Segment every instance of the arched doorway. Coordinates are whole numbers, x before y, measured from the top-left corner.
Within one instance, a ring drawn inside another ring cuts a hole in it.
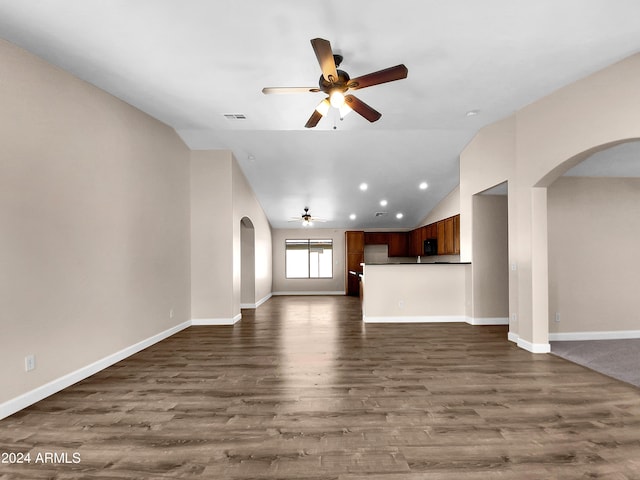
[[[241,308],[256,308],[255,287],[255,231],[253,223],[248,217],[243,217],[240,221],[241,257],[241,299],[240,297]]]
[[[640,255],[637,248],[637,239],[640,233],[640,140],[631,140],[607,144],[577,155],[561,165],[563,174],[556,177],[547,187],[549,282],[549,340],[583,340],[639,337],[636,312],[640,309],[640,300],[636,292],[640,277]]]

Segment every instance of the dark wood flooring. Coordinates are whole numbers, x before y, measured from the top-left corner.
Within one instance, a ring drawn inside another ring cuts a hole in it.
[[[442,480],[640,478],[640,389],[550,355],[533,355],[506,341],[507,327],[486,327],[452,324],[362,325],[359,299],[347,297],[274,297],[255,311],[243,311],[243,320],[232,327],[192,327],[0,422],[0,452],[30,452],[32,464],[0,464],[0,479],[239,479]],[[34,463],[38,453],[68,453],[68,463]]]

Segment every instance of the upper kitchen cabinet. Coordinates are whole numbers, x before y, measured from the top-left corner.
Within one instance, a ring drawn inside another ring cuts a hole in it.
[[[460,247],[459,246],[459,215],[457,215],[437,222],[437,227],[438,255],[448,255],[459,254]]]
[[[386,232],[364,232],[364,245],[387,245],[389,242],[389,234]]]
[[[423,240],[429,239],[433,239],[437,238],[437,224],[433,223],[420,228],[424,229],[423,230]]]
[[[409,246],[409,236],[407,232],[393,232],[388,234],[388,257],[405,257],[410,255],[408,250]]]
[[[421,227],[408,232],[408,252],[409,256],[419,256],[423,255],[423,245],[424,239],[423,235],[424,231],[424,227]]]
[[[460,254],[460,215],[453,216],[454,220],[454,233],[453,231],[454,237],[454,254]]]
[[[403,257],[411,255],[409,251],[409,232],[364,232],[364,245],[387,245],[388,249],[387,253],[389,257]]]

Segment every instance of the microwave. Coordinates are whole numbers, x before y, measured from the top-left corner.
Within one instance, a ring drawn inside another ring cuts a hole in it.
[[[428,256],[437,255],[437,239],[435,238],[432,238],[424,240],[423,255]]]

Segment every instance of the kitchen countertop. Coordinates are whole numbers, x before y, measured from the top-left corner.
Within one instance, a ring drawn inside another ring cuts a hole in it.
[[[423,262],[419,263],[415,262],[401,262],[397,263],[365,263],[362,265],[420,265],[468,265],[472,262]]]

